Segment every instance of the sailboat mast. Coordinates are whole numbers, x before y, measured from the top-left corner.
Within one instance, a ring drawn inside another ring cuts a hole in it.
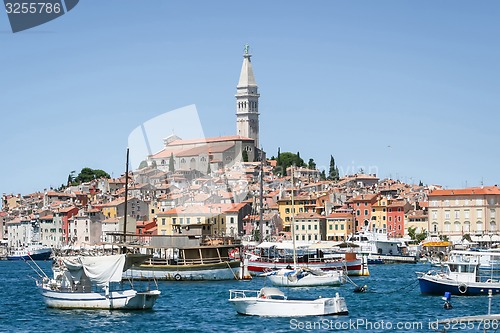
[[[263,164],[264,157],[263,152],[261,147],[260,160],[261,158],[260,173],[260,177],[259,182],[260,180],[260,186],[259,190],[260,194],[259,199],[260,199],[259,208],[260,206],[259,213],[259,223],[260,241],[264,240],[263,230],[264,232],[263,221],[263,184],[264,162]]]
[[[294,220],[294,169],[292,164],[291,169],[291,186],[292,184],[291,193],[291,206],[292,204],[291,213],[291,221],[292,237],[293,251],[294,269],[297,267],[296,254],[295,229]]]
[[[126,163],[125,182],[125,197],[124,216],[124,226],[123,231],[124,239],[124,243],[126,243],[126,239],[127,221],[127,217],[128,211],[127,213],[128,203],[128,186],[129,166],[129,148],[127,147],[126,159]]]

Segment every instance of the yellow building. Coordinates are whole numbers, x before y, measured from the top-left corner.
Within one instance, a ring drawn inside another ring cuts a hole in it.
[[[343,241],[347,239],[348,235],[352,234],[354,229],[353,224],[353,214],[347,213],[333,213],[326,217],[326,240]]]
[[[278,209],[280,216],[283,221],[283,231],[287,232],[291,232],[290,225],[291,227],[292,214],[296,216],[301,213],[317,213],[319,214],[324,211],[325,201],[327,201],[329,196],[326,192],[318,195],[313,194],[307,195],[299,195],[294,197],[294,204],[292,208],[292,201],[291,197],[284,198],[277,201],[278,205]]]
[[[240,203],[238,204],[221,204],[199,205],[177,207],[164,212],[159,212],[156,217],[157,221],[157,225],[158,235],[176,235],[181,234],[190,235],[223,236],[238,236],[242,230],[243,217],[251,212],[251,206],[247,203]]]
[[[371,226],[372,230],[387,230],[387,206],[391,203],[386,197],[380,196],[372,207]]]

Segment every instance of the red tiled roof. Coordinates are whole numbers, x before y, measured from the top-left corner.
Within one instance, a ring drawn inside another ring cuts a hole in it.
[[[476,195],[500,195],[500,189],[496,186],[490,186],[488,187],[475,187],[459,189],[439,190],[435,190],[430,193],[429,192],[429,196],[453,196]]]

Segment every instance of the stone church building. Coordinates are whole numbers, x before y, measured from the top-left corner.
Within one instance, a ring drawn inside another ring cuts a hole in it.
[[[252,67],[251,56],[246,45],[239,81],[237,86],[236,101],[236,135],[188,140],[172,135],[164,139],[164,148],[159,152],[148,157],[148,165],[156,164],[157,168],[166,172],[170,170],[172,162],[175,172],[182,172],[197,171],[205,175],[208,171],[215,171],[221,168],[230,166],[237,162],[243,162],[245,153],[249,162],[260,160],[259,137],[259,94]]]

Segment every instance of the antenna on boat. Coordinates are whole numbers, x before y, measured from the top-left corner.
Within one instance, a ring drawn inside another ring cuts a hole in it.
[[[124,217],[123,239],[124,246],[122,248],[122,253],[126,253],[126,239],[127,221],[127,217],[128,197],[128,186],[129,166],[129,149],[127,146],[126,158],[126,162],[125,183],[125,196]]]

